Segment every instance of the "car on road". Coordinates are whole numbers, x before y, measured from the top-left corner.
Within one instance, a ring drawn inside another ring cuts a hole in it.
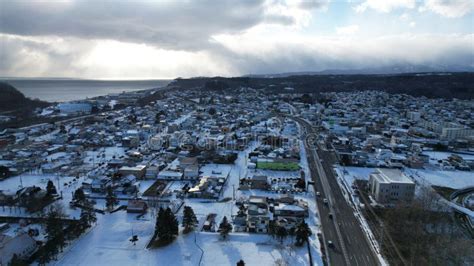
[[[329,219],[332,219],[333,218],[333,214],[331,213],[328,214]]]
[[[320,196],[321,194],[318,190],[316,193],[316,196]]]
[[[328,247],[333,248],[334,248],[334,243],[330,240],[328,240],[327,243]]]
[[[325,204],[328,205],[328,201],[325,197],[323,200],[324,205]]]

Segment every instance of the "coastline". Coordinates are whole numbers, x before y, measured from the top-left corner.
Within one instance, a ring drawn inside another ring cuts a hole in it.
[[[38,99],[49,102],[67,102],[81,100],[92,99],[97,97],[123,93],[124,92],[132,92],[166,87],[172,80],[95,80],[73,79],[33,79],[11,78],[5,78],[1,80],[10,84],[16,88],[27,97],[31,99]]]

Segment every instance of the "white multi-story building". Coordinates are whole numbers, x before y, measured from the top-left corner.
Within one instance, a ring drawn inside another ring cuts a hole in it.
[[[407,113],[407,118],[412,121],[419,121],[421,117],[421,116],[420,112],[417,112],[411,111]]]
[[[455,123],[451,122],[439,121],[431,121],[423,120],[423,119],[418,122],[418,125],[424,128],[432,131],[441,135],[443,128],[459,128],[459,125]]]
[[[449,140],[462,139],[467,138],[471,136],[474,136],[474,129],[468,128],[443,128],[441,134],[441,138]]]
[[[411,201],[414,196],[415,187],[415,183],[401,172],[400,170],[396,169],[377,169],[375,173],[370,174],[369,178],[369,182],[370,192],[373,197],[377,202],[382,204],[389,203],[394,203],[400,201]]]

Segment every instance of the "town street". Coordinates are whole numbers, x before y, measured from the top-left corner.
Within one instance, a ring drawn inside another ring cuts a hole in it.
[[[307,135],[311,134],[315,135],[310,124],[301,119],[294,118],[300,125],[303,131],[303,136],[308,156],[308,161],[312,178],[314,182],[315,190],[321,193],[317,198],[317,204],[319,211],[326,251],[330,265],[379,265],[378,260],[370,247],[364,232],[354,214],[354,210],[350,207],[340,189],[332,169],[333,155],[328,151],[323,151],[308,140],[314,141]],[[332,242],[335,247],[328,247],[328,241]],[[328,204],[323,203],[323,199],[328,199]],[[331,212],[332,218],[329,217]]]

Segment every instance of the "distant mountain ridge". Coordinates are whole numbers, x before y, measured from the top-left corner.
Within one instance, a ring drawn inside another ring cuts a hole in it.
[[[449,65],[451,66],[437,65],[430,66],[424,65],[396,65],[392,66],[373,68],[349,69],[330,69],[319,71],[286,72],[282,73],[266,74],[249,74],[244,77],[260,77],[269,78],[286,77],[295,76],[318,75],[386,75],[409,74],[421,73],[434,75],[446,73],[469,72],[474,72],[474,66],[463,66]]]
[[[177,79],[173,81],[170,86],[186,89],[199,88],[216,91],[231,90],[236,90],[242,87],[248,87],[265,90],[271,93],[289,93],[288,87],[292,88],[291,93],[313,93],[336,92],[371,90],[384,91],[390,93],[411,95],[416,97],[443,98],[450,99],[454,98],[470,100],[474,98],[474,72],[426,72],[422,73],[383,74],[318,74],[314,75],[308,74],[281,76],[265,77],[260,76],[248,77],[234,77],[230,78],[220,77]]]

